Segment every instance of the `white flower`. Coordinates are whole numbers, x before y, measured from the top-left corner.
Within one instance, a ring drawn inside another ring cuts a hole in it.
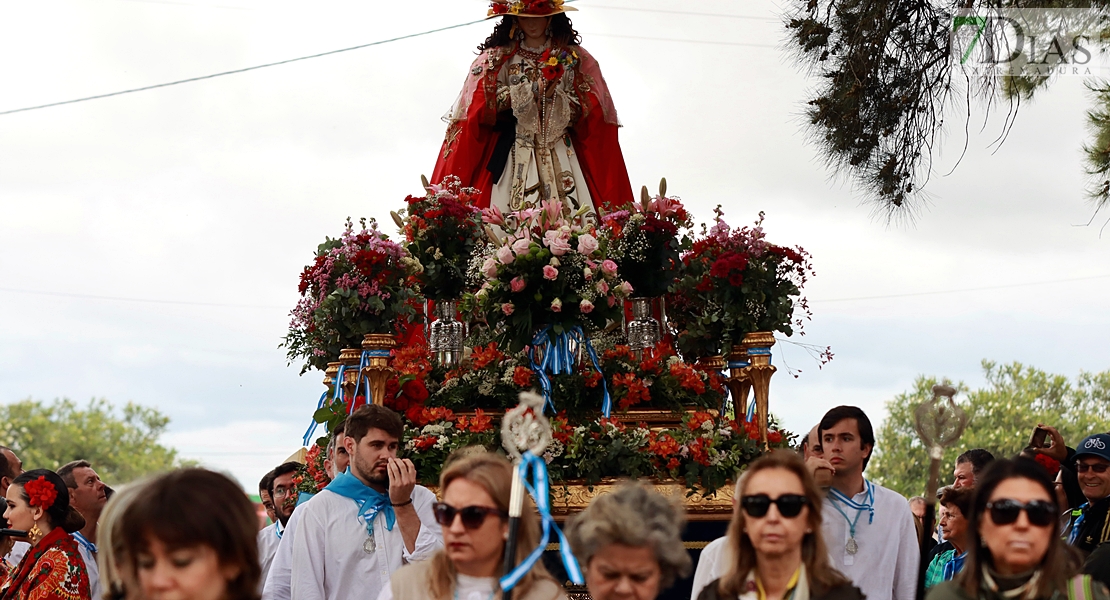
[[[435,447],[438,449],[442,449],[446,447],[450,440],[445,436],[440,436],[437,440]]]

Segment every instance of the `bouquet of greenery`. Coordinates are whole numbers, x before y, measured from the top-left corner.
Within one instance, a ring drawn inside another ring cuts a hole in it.
[[[283,343],[290,361],[305,359],[302,374],[310,368],[325,369],[328,362],[337,359],[341,348],[360,348],[365,335],[371,333],[393,333],[398,323],[411,319],[415,313],[413,305],[418,296],[411,277],[417,273],[418,263],[410,258],[404,248],[377,230],[377,224],[371,219],[369,230],[365,220],[360,221],[362,228],[357,232],[348,218],[344,234],[338,239],[327,238],[318,248],[314,262],[306,267],[301,274],[299,290],[301,298],[293,310],[289,331]]]
[[[563,204],[557,199],[544,202],[542,208],[524,210],[504,215],[495,207],[483,211],[484,222],[500,227],[509,236],[498,246],[492,247],[479,268],[484,283],[474,296],[475,303],[503,347],[508,347],[514,353],[529,345],[540,330],[550,326],[552,337],[561,336],[581,327],[587,331],[603,329],[608,321],[617,321],[621,316],[622,302],[633,288],[619,278],[617,264],[608,258],[605,238],[596,236],[596,231],[583,225],[581,213],[569,218],[563,215]]]
[[[481,211],[473,205],[478,189],[462,187],[458,176],[447,176],[440,184],[427,186],[427,195],[420,197],[410,196],[406,199],[407,207],[394,216],[405,237],[407,250],[418,266],[416,277],[426,298],[437,301],[461,299],[465,288],[467,267],[476,248],[483,236]]]
[[[801,289],[814,271],[809,261],[810,255],[800,247],[790,248],[767,243],[762,227],[764,215],[761,211],[755,226],[732,229],[722,220],[723,214],[718,205],[714,226],[706,232],[704,224],[702,236],[682,258],[681,276],[668,296],[668,316],[676,330],[679,349],[688,360],[716,355],[740,342],[746,333],[761,331],[779,332],[788,336],[810,316],[805,298],[801,296]],[[800,307],[802,315],[795,315]]]
[[[632,285],[632,294],[637,297],[657,297],[666,293],[677,277],[681,252],[690,248],[690,238],[686,235],[680,235],[680,231],[692,227],[691,218],[678,198],[665,196],[666,186],[664,180],[660,187],[660,195],[650,198],[644,187],[641,202],[628,204],[602,217],[602,230],[610,240],[609,255],[619,266],[618,275]]]

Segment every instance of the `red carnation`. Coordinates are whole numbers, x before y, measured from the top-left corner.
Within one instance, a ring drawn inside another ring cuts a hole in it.
[[[44,476],[40,476],[36,479],[28,482],[24,485],[24,490],[28,497],[28,504],[33,507],[40,507],[44,510],[48,510],[54,503],[57,497],[57,491],[54,485],[48,481]]]

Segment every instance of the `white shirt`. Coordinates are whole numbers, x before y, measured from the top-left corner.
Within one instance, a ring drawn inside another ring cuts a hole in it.
[[[456,575],[456,593],[454,597],[460,600],[492,600],[499,587],[498,580],[493,577],[472,577],[460,573]],[[393,600],[392,585],[386,585],[378,596],[376,600]]]
[[[840,510],[853,520],[859,514],[855,538],[859,549],[855,555],[847,553],[846,546],[850,537],[849,521],[834,507],[831,492],[824,499],[822,512],[823,520],[822,531],[828,550],[831,566],[844,574],[861,590],[868,600],[915,600],[920,554],[914,519],[906,499],[898,493],[873,483],[875,519],[870,524],[867,510],[857,511],[837,501]],[[867,489],[851,499],[861,505],[867,501]]]
[[[728,538],[725,536],[712,541],[701,551],[694,576],[690,600],[697,600],[702,590],[711,583],[723,576],[732,562],[732,551],[727,542]]]
[[[91,595],[91,599],[99,599],[101,595],[97,557],[90,547],[86,546],[87,540],[81,536],[79,538],[79,533],[70,534],[77,543],[78,547],[79,553],[85,564],[89,582]]]
[[[416,486],[412,492],[413,505],[422,523],[412,553],[405,548],[399,522],[392,531],[386,530],[385,515],[381,514],[373,522],[376,551],[368,553],[363,550],[368,536],[366,524],[357,512],[358,505],[353,500],[325,489],[293,512],[303,512],[297,524],[292,549],[291,595],[298,600],[364,600],[377,597],[388,586],[391,574],[407,563],[429,559],[443,545],[441,529],[434,519],[432,506],[436,499],[432,492],[421,486]]]
[[[275,522],[259,531],[256,538],[258,546],[260,566],[262,570],[259,585],[260,594],[265,583],[280,541],[281,541],[282,529],[280,522]]]
[[[292,551],[297,525],[303,512],[301,508],[313,500],[315,495],[302,505],[295,508],[286,526],[268,569],[268,573],[264,578],[263,600],[291,600]]]
[[[30,543],[19,541],[15,541],[12,549],[9,554],[5,558],[12,567],[17,567],[20,563],[22,559],[30,548]]]

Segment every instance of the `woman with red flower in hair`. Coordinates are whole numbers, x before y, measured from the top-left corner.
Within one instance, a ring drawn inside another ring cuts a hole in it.
[[[70,505],[69,491],[63,480],[53,471],[39,469],[26,472],[14,479],[7,492],[5,517],[13,529],[27,532],[25,540],[32,545],[18,566],[5,576],[0,592],[0,600],[86,600],[90,598],[90,586],[85,564],[79,553],[77,542],[70,534],[81,529],[86,522]]]
[[[457,102],[445,119],[450,123],[432,176],[435,183],[452,174],[461,178],[462,185],[482,191],[477,203],[480,208],[493,206],[504,212],[539,206],[542,201],[558,198],[571,213],[584,208],[617,206],[633,202],[632,191],[617,134],[619,124],[613,103],[596,60],[579,45],[581,40],[565,12],[577,10],[564,4],[564,0],[493,0],[487,17],[501,19],[488,39],[479,48],[480,56],[475,60]]]

